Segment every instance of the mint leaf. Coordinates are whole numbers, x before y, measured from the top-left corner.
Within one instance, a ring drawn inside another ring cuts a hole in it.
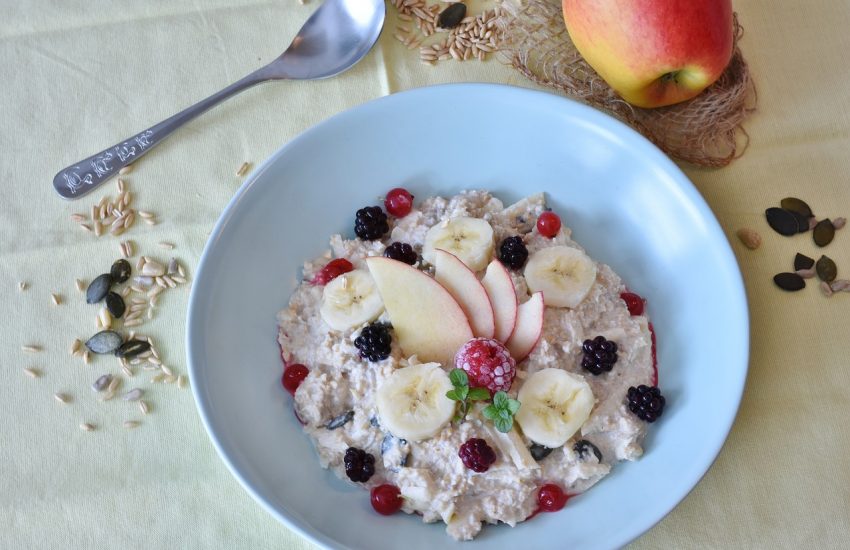
[[[490,405],[483,410],[483,415],[488,419],[496,421],[499,417],[499,410],[494,405]]]
[[[494,395],[493,400],[493,405],[499,409],[506,408],[508,403],[508,397],[505,391],[499,391]]]
[[[485,388],[471,388],[468,395],[467,399],[471,401],[475,401],[486,400],[490,398],[490,392]]]
[[[454,387],[464,386],[468,386],[468,377],[465,371],[456,368],[451,371],[449,375],[450,381]]]
[[[501,418],[494,421],[495,427],[499,432],[506,433],[510,431],[513,423],[513,419],[511,418],[505,419]]]
[[[455,389],[460,401],[466,401],[470,390],[468,386],[464,385]]]
[[[512,414],[509,410],[505,408],[506,409],[499,409],[499,417],[503,419],[507,420],[512,418]]]
[[[521,403],[517,400],[513,399],[509,399],[508,402],[508,408],[511,414],[515,415],[519,409],[521,405]]]
[[[456,389],[454,389],[446,392],[446,397],[450,399],[450,400],[459,401],[461,400],[458,394]]]

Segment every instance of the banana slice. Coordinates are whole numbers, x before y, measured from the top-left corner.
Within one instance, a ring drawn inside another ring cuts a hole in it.
[[[359,326],[378,318],[385,308],[374,281],[369,272],[363,269],[357,269],[339,276],[331,281],[324,287],[320,312],[322,318],[332,329],[342,331]]]
[[[583,378],[556,368],[548,368],[539,371],[530,376],[519,390],[517,398],[521,405],[515,417],[525,435],[534,442],[552,448],[560,447],[574,435],[589,417],[595,401],[591,388]]]
[[[541,249],[530,256],[527,262],[524,273],[527,285],[532,292],[542,291],[546,306],[574,308],[583,301],[596,280],[596,265],[583,251],[567,246],[556,246]]]
[[[456,256],[473,271],[479,271],[484,269],[490,261],[494,248],[494,240],[493,229],[487,221],[478,218],[460,217],[442,222],[430,228],[426,234],[422,253],[424,260],[435,266],[435,249],[442,249]]]
[[[455,402],[446,397],[446,392],[453,388],[448,376],[438,363],[425,363],[395,370],[381,385],[376,392],[376,404],[381,425],[386,427],[394,436],[411,441],[420,441],[436,435],[444,425],[450,421],[455,412]]]

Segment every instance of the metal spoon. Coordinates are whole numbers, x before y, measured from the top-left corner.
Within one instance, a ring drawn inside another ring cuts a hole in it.
[[[54,177],[53,186],[63,198],[72,199],[82,197],[116,174],[122,168],[137,160],[178,128],[225,100],[242,91],[261,82],[286,79],[307,80],[326,78],[336,75],[350,68],[369,52],[381,32],[385,16],[385,0],[325,0],[302,27],[286,51],[274,61],[209,97],[144,131],[114,146],[65,168]]]

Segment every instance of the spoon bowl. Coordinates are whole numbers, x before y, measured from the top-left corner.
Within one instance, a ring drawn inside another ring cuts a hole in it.
[[[163,121],[115,145],[78,162],[57,173],[53,180],[53,186],[60,196],[67,199],[75,199],[84,196],[114,176],[124,167],[133,163],[180,127],[225,100],[257,84],[271,80],[308,80],[328,78],[346,71],[366,55],[377,41],[383,26],[386,8],[383,0],[325,0],[304,24],[283,54],[270,63],[220,91]]]

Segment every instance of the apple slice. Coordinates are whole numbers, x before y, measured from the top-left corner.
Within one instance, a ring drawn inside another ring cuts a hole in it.
[[[516,324],[518,303],[516,293],[512,279],[508,271],[500,261],[494,259],[487,267],[485,274],[481,282],[490,299],[494,313],[495,329],[494,338],[504,343],[508,340],[513,331]]]
[[[518,363],[526,358],[534,348],[539,340],[542,333],[544,309],[543,292],[535,292],[528,301],[518,306],[517,321],[513,332],[505,345],[511,354]]]
[[[433,278],[413,267],[402,262],[383,257],[370,257],[365,260],[375,282],[393,327],[393,333],[404,353],[408,355],[416,354],[421,362],[438,362],[446,368],[451,368],[456,351],[474,336],[468,320],[462,308],[447,290]]]
[[[435,280],[444,286],[461,307],[466,315],[472,328],[474,336],[478,337],[493,338],[495,330],[494,308],[484,287],[473,272],[456,256],[442,249],[435,249]]]

